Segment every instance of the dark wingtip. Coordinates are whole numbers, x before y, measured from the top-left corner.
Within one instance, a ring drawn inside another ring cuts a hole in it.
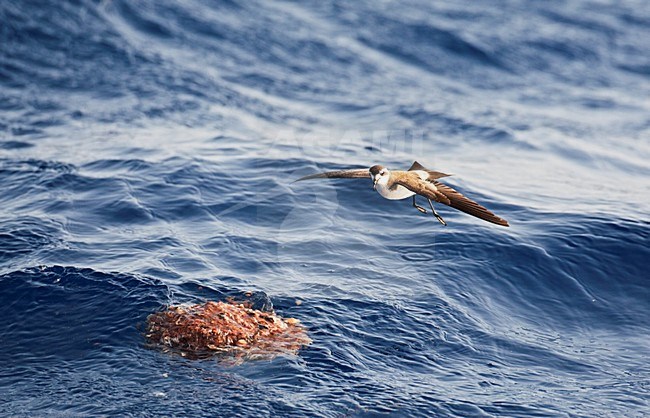
[[[495,215],[495,219],[485,219],[495,224],[506,227],[510,227],[508,221]]]
[[[427,169],[421,165],[418,161],[414,161],[410,168],[409,167],[408,171],[420,170],[422,170],[426,171]]]

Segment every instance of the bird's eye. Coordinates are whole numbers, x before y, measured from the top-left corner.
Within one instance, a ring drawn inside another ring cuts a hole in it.
[[[383,176],[385,173],[385,172],[386,171],[382,170],[378,173]]]

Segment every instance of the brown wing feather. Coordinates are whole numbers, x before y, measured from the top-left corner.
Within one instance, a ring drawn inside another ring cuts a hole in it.
[[[446,174],[441,172],[430,170],[421,165],[418,161],[414,161],[412,165],[408,170],[409,171],[424,171],[428,173],[429,174],[428,181],[432,181],[437,179],[439,178],[451,176],[450,174]]]
[[[452,207],[479,218],[503,226],[509,226],[508,222],[504,219],[496,215],[486,208],[474,201],[466,197],[454,189],[442,183],[435,181],[434,184],[437,188],[439,193],[444,195],[450,203],[442,202]]]
[[[371,178],[371,175],[368,169],[359,169],[355,170],[344,170],[327,172],[314,174],[302,177],[294,181],[299,181],[318,178]]]
[[[411,176],[399,176],[401,177],[395,182],[420,195],[444,204],[489,222],[504,226],[509,226],[508,222],[504,219],[496,215],[486,208],[466,197],[454,189],[444,184],[434,180],[432,186],[426,182]]]

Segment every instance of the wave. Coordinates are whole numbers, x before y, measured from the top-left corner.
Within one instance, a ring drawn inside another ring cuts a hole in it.
[[[647,137],[648,13],[640,0],[603,4],[580,0],[565,4],[503,1],[477,4],[349,2],[253,3],[162,0],[0,2],[0,297],[6,318],[0,326],[5,414],[146,415],[355,415],[392,414],[414,416],[537,415],[641,414],[648,389],[647,342],[650,299],[644,272],[650,227],[647,221]],[[137,324],[164,304],[221,299],[245,289],[260,292],[284,315],[298,317],[309,327],[314,344],[294,357],[225,370],[213,361],[192,362],[143,348]],[[413,160],[454,175],[448,183],[510,221],[511,229],[494,227],[440,204],[437,209],[450,225],[444,228],[405,203],[380,199],[367,181],[291,182],[303,174],[376,164],[406,169]]]

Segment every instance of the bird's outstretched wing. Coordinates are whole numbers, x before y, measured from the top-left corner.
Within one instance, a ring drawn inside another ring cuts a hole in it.
[[[409,171],[422,171],[426,172],[430,176],[425,180],[432,182],[437,179],[439,178],[451,176],[450,174],[446,174],[441,172],[430,170],[424,167],[419,163],[415,160],[412,165],[408,170]]]
[[[371,175],[368,169],[357,169],[353,170],[344,170],[327,172],[314,174],[302,177],[294,181],[299,181],[318,178],[371,178]]]
[[[434,180],[432,185],[427,182],[412,176],[399,176],[401,177],[395,182],[422,196],[444,204],[486,221],[494,223],[503,226],[509,226],[508,222],[504,219],[496,215],[488,209],[466,197],[454,189],[444,184]]]

